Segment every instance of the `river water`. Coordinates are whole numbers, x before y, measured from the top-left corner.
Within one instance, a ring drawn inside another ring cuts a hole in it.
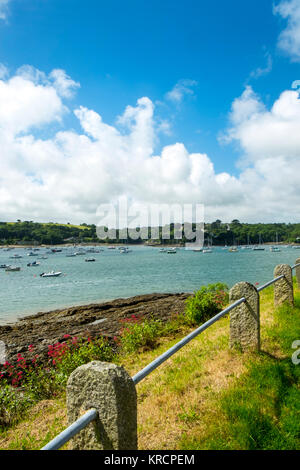
[[[281,247],[281,252],[271,252],[267,246],[264,251],[254,251],[250,249],[239,249],[235,254],[219,247],[214,247],[212,253],[198,253],[181,248],[174,254],[161,253],[157,247],[131,246],[131,253],[121,254],[118,249],[111,250],[106,247],[99,253],[88,253],[82,256],[70,257],[65,256],[79,249],[63,248],[61,253],[45,254],[47,250],[42,248],[34,253],[38,256],[46,255],[47,259],[28,256],[29,249],[20,248],[9,251],[0,250],[0,265],[9,264],[22,267],[19,272],[10,272],[0,269],[0,324],[4,324],[33,313],[125,297],[156,292],[192,292],[209,283],[224,282],[230,287],[238,281],[247,281],[262,284],[273,278],[273,271],[275,266],[282,263],[293,264],[300,255],[300,251],[291,247]],[[62,276],[55,278],[41,278],[39,273],[53,271],[62,271]],[[27,267],[27,263],[37,260],[41,266]],[[85,262],[86,257],[94,257],[96,262]],[[21,259],[10,259],[15,254],[22,255]]]

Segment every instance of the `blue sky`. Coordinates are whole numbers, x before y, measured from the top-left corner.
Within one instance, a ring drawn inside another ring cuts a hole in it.
[[[247,162],[249,171],[258,164],[244,140],[241,125],[233,124],[231,112],[233,104],[249,87],[254,95],[246,100],[264,104],[268,112],[284,91],[291,90],[291,83],[300,77],[300,59],[299,30],[300,26],[299,1],[291,0],[273,3],[268,0],[253,0],[247,3],[236,0],[209,2],[198,0],[153,0],[146,2],[138,0],[84,0],[0,0],[0,62],[4,70],[3,81],[8,84],[22,66],[27,65],[42,72],[45,76],[40,86],[47,86],[45,79],[54,70],[62,70],[69,79],[78,84],[64,103],[69,112],[48,119],[46,123],[24,125],[21,134],[28,133],[38,140],[53,140],[57,132],[71,131],[77,134],[82,133],[83,123],[73,112],[81,106],[101,115],[103,122],[118,129],[118,117],[122,115],[127,106],[135,107],[140,98],[147,97],[154,106],[155,135],[151,156],[160,155],[166,147],[182,143],[189,154],[207,154],[216,174],[227,173],[241,184],[241,157]],[[0,211],[3,217],[14,218],[24,207],[27,215],[37,219],[43,216],[38,209],[31,214],[25,200],[16,207]],[[36,164],[34,169],[26,169],[25,174],[35,174],[36,180],[46,181]],[[214,203],[211,217],[218,213],[218,208],[227,197],[221,197]],[[241,208],[240,218],[256,218],[253,213]],[[274,218],[273,199],[267,209],[270,219]],[[235,138],[220,139],[235,127]],[[289,46],[281,38],[286,31],[288,35]],[[290,149],[286,154],[280,154],[275,158],[289,158]],[[259,167],[260,178],[268,179]],[[286,219],[293,219],[296,215],[288,213]],[[80,215],[87,214],[86,209],[81,208]],[[233,208],[224,211],[225,218]]]

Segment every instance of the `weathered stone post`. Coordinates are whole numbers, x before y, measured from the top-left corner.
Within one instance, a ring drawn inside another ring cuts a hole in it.
[[[114,364],[97,361],[93,361],[89,363],[79,367],[70,375],[67,385],[67,399],[68,421],[70,425],[89,409],[94,408],[98,411],[98,419],[87,426],[72,439],[72,449],[77,450],[137,450],[137,402],[135,385],[126,371],[121,367]]]
[[[293,283],[292,270],[290,266],[286,264],[280,264],[275,267],[274,272],[274,278],[282,275],[285,276],[274,284],[274,302],[275,306],[281,305],[281,304],[286,302],[293,306],[294,304]]]
[[[259,295],[256,288],[251,284],[247,282],[239,282],[232,287],[229,293],[230,304],[245,296],[246,301],[233,309],[230,313],[230,347],[236,347],[240,348],[244,351],[250,349],[260,350],[260,324],[259,301]]]
[[[298,288],[300,289],[300,266],[296,267],[296,275]],[[300,258],[298,258],[295,263],[295,264],[299,264],[300,262]]]

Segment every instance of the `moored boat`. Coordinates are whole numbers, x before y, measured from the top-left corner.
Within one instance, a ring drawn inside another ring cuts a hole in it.
[[[40,277],[57,277],[61,275],[63,273],[61,272],[56,272],[52,271],[48,273],[44,273],[40,274]]]
[[[14,266],[7,266],[9,267],[5,268],[5,271],[10,272],[20,271],[21,269],[20,267]]]

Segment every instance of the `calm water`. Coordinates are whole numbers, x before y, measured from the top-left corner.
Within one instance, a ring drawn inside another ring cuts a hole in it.
[[[1,324],[12,321],[21,316],[48,310],[136,295],[157,292],[191,292],[208,283],[223,281],[230,286],[242,280],[262,284],[272,279],[274,266],[281,263],[295,264],[296,258],[300,257],[300,251],[289,247],[281,248],[281,252],[271,253],[268,246],[264,251],[240,250],[235,254],[221,248],[213,248],[213,253],[198,253],[181,249],[175,254],[160,253],[158,248],[134,246],[129,254],[120,254],[118,249],[112,250],[105,248],[103,252],[84,256],[66,257],[66,254],[75,251],[65,247],[61,253],[47,254],[48,259],[42,260],[27,256],[30,250],[16,249],[9,251],[0,250],[0,264],[10,264],[22,267],[20,272],[7,272],[0,268],[0,292],[1,296],[0,319]],[[59,278],[41,278],[38,274],[52,270],[64,272]],[[38,260],[41,266],[27,268],[27,263]],[[22,255],[21,259],[14,260],[9,257],[16,253]],[[94,257],[97,261],[90,263],[84,262],[86,257]],[[38,256],[44,255],[46,250],[42,249],[37,252]]]

